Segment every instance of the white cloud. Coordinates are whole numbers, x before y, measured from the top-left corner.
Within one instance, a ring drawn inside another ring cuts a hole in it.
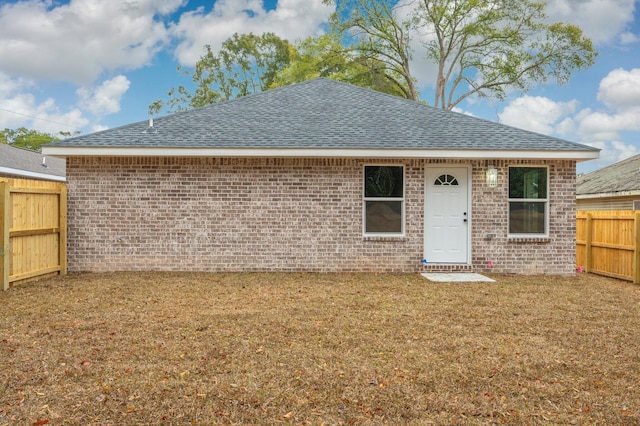
[[[72,0],[68,4],[58,5],[48,0],[31,0],[0,5],[0,41],[0,71],[13,75],[46,80],[59,80],[82,84],[92,83],[104,70],[125,69],[135,69],[150,63],[151,59],[169,39],[165,24],[155,19],[157,15],[171,13],[183,4],[183,0],[140,0],[136,1]]]
[[[625,70],[616,68],[601,80],[597,97],[609,110],[598,110],[586,109],[580,112],[574,119],[574,127],[577,133],[587,142],[600,142],[617,140],[621,139],[620,133],[624,131],[640,131],[640,69]]]
[[[632,143],[623,141],[623,132],[640,132],[640,69],[625,70],[616,68],[601,80],[597,98],[606,108],[596,110],[589,108],[581,110],[573,117],[569,118],[558,127],[559,133],[572,134],[581,142],[602,149],[599,161],[589,163],[587,167],[594,169],[622,160],[638,153],[638,147]]]
[[[334,8],[324,5],[321,0],[279,0],[275,10],[266,11],[261,0],[217,0],[213,9],[208,13],[201,7],[194,11],[184,13],[177,24],[172,27],[172,35],[181,41],[175,51],[175,56],[182,65],[190,66],[194,65],[204,52],[203,47],[208,44],[215,50],[219,49],[222,43],[236,32],[260,34],[267,32],[272,32],[292,42],[310,36],[320,34],[324,25]]]
[[[587,143],[591,146],[600,149],[600,157],[596,160],[591,160],[585,163],[581,163],[577,166],[580,172],[586,172],[593,171],[638,154],[638,148],[634,145],[618,140],[611,140],[611,141]]]
[[[120,103],[123,95],[129,88],[130,82],[124,75],[120,75],[109,80],[104,81],[100,86],[93,88],[84,87],[77,90],[76,92],[80,99],[81,105],[97,116],[102,116],[116,113],[120,111]]]
[[[590,111],[579,118],[578,125],[578,131],[585,140],[601,140],[606,139],[610,140],[620,138],[620,131],[640,131],[640,109],[623,111],[622,113],[609,113],[598,111]]]
[[[627,45],[634,44],[640,42],[640,37],[639,37],[631,32],[626,32],[620,34],[620,43],[623,45]]]
[[[49,97],[43,101],[38,101],[31,91],[36,90],[33,82],[23,79],[13,79],[0,72],[0,128],[16,128],[23,127],[49,133],[56,133],[60,131],[76,131],[89,122],[78,108],[72,108],[66,112],[61,112],[54,99]]]
[[[602,102],[610,108],[617,111],[631,109],[640,108],[640,68],[636,68],[628,71],[623,69],[616,69],[610,72],[600,83],[597,99]]]
[[[555,126],[563,119],[576,111],[577,101],[563,102],[557,102],[545,97],[535,96],[524,96],[511,101],[498,116],[501,123],[539,133],[550,135],[556,132]]]
[[[470,111],[466,110],[463,109],[458,107],[455,107],[451,109],[453,110],[451,111],[467,115],[473,117],[477,117],[475,114]]]
[[[640,69],[625,70],[616,68],[601,80],[597,97],[604,108],[596,110],[588,108],[577,111],[577,101],[559,102],[543,97],[524,96],[511,101],[499,115],[500,122],[506,124],[544,134],[560,136],[601,149],[601,154],[599,159],[580,166],[581,171],[593,170],[638,154],[638,147],[632,143],[623,140],[622,132],[640,131]]]
[[[609,43],[615,41],[619,34],[624,32],[627,27],[634,21],[635,4],[637,0],[547,0],[547,12],[551,21],[570,23],[579,26],[587,36],[591,38],[595,43]]]
[[[91,127],[91,133],[97,132],[109,129],[109,127],[104,125],[98,124],[96,124]]]

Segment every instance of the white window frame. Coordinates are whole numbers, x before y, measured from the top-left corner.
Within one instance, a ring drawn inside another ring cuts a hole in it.
[[[508,198],[507,215],[508,213],[508,226],[507,230],[511,230],[510,221],[511,223],[510,206],[512,202],[517,202],[521,203],[530,202],[544,204],[544,209],[545,213],[544,218],[544,233],[508,233],[508,237],[517,238],[547,238],[549,235],[549,226],[550,186],[550,170],[548,165],[508,165],[507,188],[507,195],[509,195],[509,190],[511,170],[513,168],[546,168],[546,198],[537,198],[533,199],[527,198]]]
[[[397,238],[405,236],[405,224],[406,186],[406,166],[403,164],[389,164],[369,163],[362,166],[362,176],[361,180],[362,184],[362,196],[363,200],[362,205],[362,231],[364,237],[384,237]],[[377,167],[375,166],[396,167],[401,167],[402,169],[403,180],[402,197],[365,197],[366,186],[365,182],[366,172],[366,167]],[[377,233],[366,232],[366,202],[382,202],[386,201],[397,202],[401,202],[401,232],[375,232]]]

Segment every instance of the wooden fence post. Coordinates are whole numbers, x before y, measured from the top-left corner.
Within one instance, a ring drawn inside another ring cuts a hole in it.
[[[10,215],[11,211],[10,206],[10,191],[9,182],[5,179],[0,179],[0,284],[5,291],[9,289],[10,261]]]
[[[591,212],[586,214],[585,235],[585,272],[591,272],[592,256],[592,233],[593,235],[592,228],[592,216]]]
[[[634,254],[633,269],[634,283],[639,285],[640,281],[640,212],[636,212],[634,215]]]

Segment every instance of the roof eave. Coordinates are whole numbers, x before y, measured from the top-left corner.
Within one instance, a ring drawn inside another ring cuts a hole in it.
[[[458,149],[357,149],[335,148],[201,148],[191,147],[187,148],[173,147],[79,147],[43,146],[43,154],[61,157],[92,156],[123,157],[254,157],[327,158],[427,158],[448,159],[561,159],[583,161],[599,158],[599,150],[480,150]]]
[[[629,197],[640,196],[640,190],[627,190],[629,191],[606,192],[601,193],[585,194],[580,194],[575,197],[578,199],[595,199],[608,198]]]
[[[3,174],[15,176],[23,178],[32,178],[48,180],[62,182],[66,182],[66,177],[57,175],[43,173],[33,172],[24,170],[5,167],[0,166],[0,174]]]

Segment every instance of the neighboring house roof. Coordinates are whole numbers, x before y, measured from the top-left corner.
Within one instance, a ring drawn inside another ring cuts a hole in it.
[[[66,160],[53,157],[46,157],[39,153],[5,144],[0,144],[0,176],[4,175],[13,177],[41,179],[59,181],[66,181]]]
[[[578,198],[589,198],[636,195],[640,193],[640,154],[627,159],[592,172],[577,177],[577,186],[576,191]]]
[[[118,155],[287,156],[334,157],[355,156],[388,157],[475,158],[563,158],[582,160],[598,158],[599,149],[428,106],[420,103],[343,83],[321,78],[155,119],[153,130],[145,132],[148,126],[146,121],[53,143],[45,147],[45,153],[55,155]]]

